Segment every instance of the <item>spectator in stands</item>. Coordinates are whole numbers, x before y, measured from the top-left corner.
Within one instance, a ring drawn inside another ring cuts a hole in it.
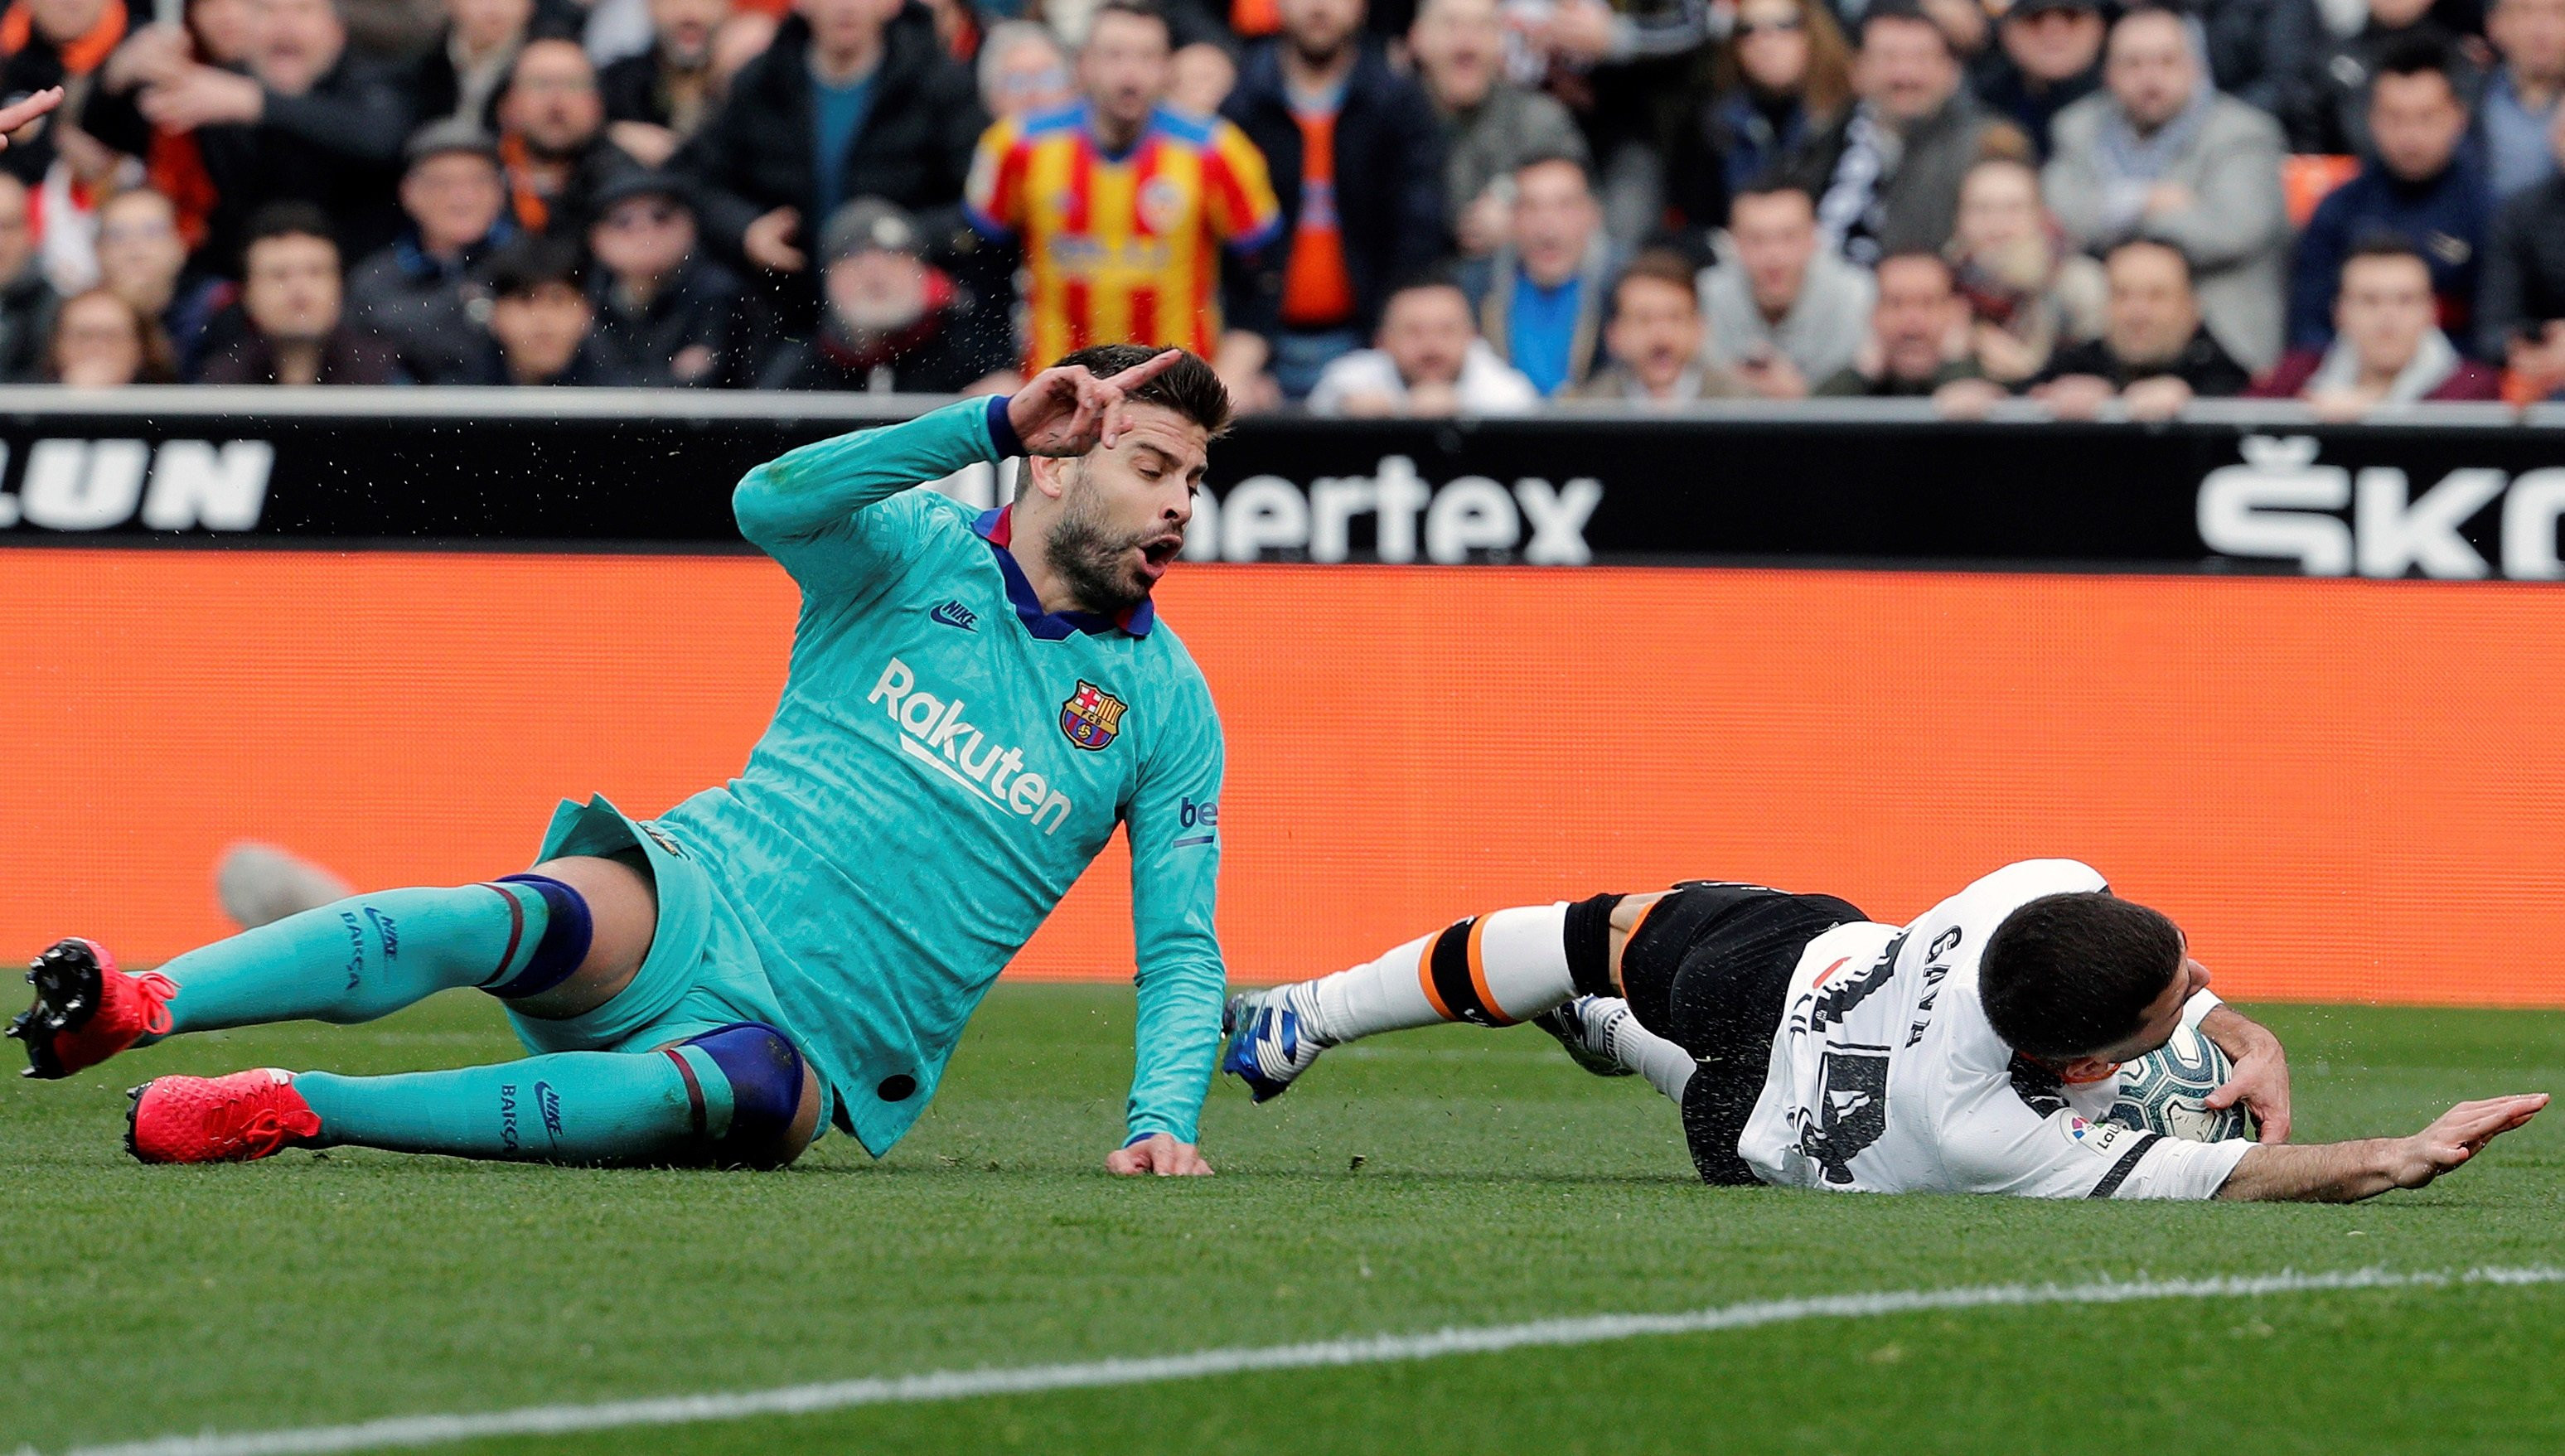
[[[716,115],[726,103],[738,76],[771,47],[782,26],[779,14],[760,9],[734,9],[716,28],[710,51],[712,115]]]
[[[2331,40],[2315,0],[2212,0],[2200,9],[2206,36],[2212,84],[2219,91],[2282,121],[2306,113],[2316,82],[2315,70]]]
[[[1743,0],[1728,43],[1715,58],[1712,94],[1671,161],[1673,199],[1685,215],[1704,227],[1714,227],[1727,218],[1731,200],[1776,171],[1784,161],[1843,116],[1852,97],[1852,58],[1832,12],[1816,0]]]
[[[769,364],[759,384],[765,388],[941,393],[1005,392],[1019,384],[1006,314],[924,260],[922,235],[912,220],[892,203],[866,198],[845,204],[822,231],[827,306],[814,340],[785,347]]]
[[[2038,158],[2044,160],[2050,149],[2050,123],[2059,111],[2101,88],[2101,59],[2108,28],[2101,0],[2019,0],[2004,12],[1997,28],[2001,61],[1990,66],[1979,93],[1989,108],[2011,121],[2029,139]]]
[[[1363,35],[1364,0],[1279,0],[1282,34],[1252,52],[1223,111],[1265,154],[1282,208],[1283,236],[1280,269],[1239,270],[1228,280],[1233,322],[1254,331],[1272,344],[1272,373],[1284,395],[1305,395],[1328,361],[1355,349],[1375,331],[1390,282],[1435,266],[1448,247],[1440,127],[1423,90],[1391,68],[1378,46]]]
[[[582,46],[565,38],[531,39],[521,51],[500,97],[498,146],[510,222],[518,231],[579,238],[594,217],[594,193],[606,180],[636,163],[604,135],[604,111],[595,71]]]
[[[1224,270],[1251,267],[1271,248],[1281,222],[1262,157],[1234,124],[1179,118],[1162,108],[1171,37],[1162,13],[1124,0],[1110,0],[1095,11],[1077,66],[1086,105],[997,123],[983,141],[967,203],[974,227],[992,243],[1021,244],[1033,282],[1026,304],[1026,376],[1072,350],[1098,343],[1178,344],[1212,360],[1237,398],[1252,401],[1267,353],[1262,340],[1233,326],[1223,330],[1213,301]],[[1084,190],[1039,179],[1086,177]],[[1136,180],[1143,167],[1155,177],[1145,188]]]
[[[1171,110],[1192,118],[1207,120],[1217,117],[1238,80],[1237,59],[1222,45],[1206,42],[1179,45],[1170,60],[1170,81],[1166,104]]]
[[[1501,359],[1525,375],[1544,396],[1587,378],[1594,365],[1610,284],[1620,265],[1582,162],[1571,155],[1528,158],[1515,173],[1509,234],[1503,249],[1474,271],[1466,285],[1476,301],[1481,334]]]
[[[1070,103],[1076,96],[1066,59],[1049,30],[1036,21],[1010,20],[995,25],[983,43],[976,62],[977,82],[983,105],[993,119],[1001,121],[1049,112]]]
[[[2228,354],[2204,324],[2188,261],[2181,251],[2165,243],[2142,239],[2121,243],[2107,258],[2109,293],[2106,327],[2100,338],[2058,350],[2028,391],[2060,418],[2089,419],[2116,397],[2133,419],[2164,419],[2177,414],[2196,397],[2225,397],[2240,393],[2250,384],[2250,373]]]
[[[2462,358],[2440,327],[2429,261],[2402,238],[2385,238],[2359,246],[2343,264],[2335,313],[2336,337],[2329,347],[2294,351],[2248,391],[2253,398],[2304,398],[2322,418],[2338,420],[2356,419],[2379,407],[2424,401],[2500,399],[2500,378],[2492,369]]]
[[[1990,396],[2003,392],[1986,381],[1968,348],[1967,306],[1958,293],[1953,269],[1937,252],[1892,253],[1881,260],[1876,273],[1877,291],[1868,340],[1853,363],[1817,384],[1813,394],[1826,397],[1933,397],[1949,385],[1966,381],[1982,386]]]
[[[241,303],[249,331],[203,366],[202,381],[217,384],[385,384],[398,378],[396,362],[389,348],[348,326],[342,319],[343,288],[340,254],[328,217],[310,202],[273,203],[249,222]]]
[[[486,345],[473,313],[487,304],[473,272],[514,230],[505,213],[505,192],[494,143],[467,121],[450,120],[423,127],[408,143],[409,166],[400,186],[400,200],[410,226],[402,238],[359,264],[350,275],[347,292],[350,317],[358,330],[390,348],[405,375],[431,385],[467,382],[483,373]]]
[[[1874,295],[1872,277],[1823,244],[1809,193],[1792,184],[1766,182],[1751,186],[1734,199],[1729,230],[1715,242],[1719,260],[1703,288],[1710,338],[1710,362],[1732,371],[1762,397],[1777,399],[1803,398],[1812,381],[1830,377],[1851,363],[1867,338]]]
[[[0,16],[0,95],[16,97],[67,84],[76,85],[96,73],[127,36],[129,12],[122,0],[14,0]],[[24,128],[0,157],[0,166],[30,183],[40,183],[56,158],[62,126],[58,123]]]
[[[103,287],[110,288],[152,319],[173,350],[174,366],[180,378],[193,378],[206,333],[213,318],[237,299],[237,286],[222,278],[189,274],[174,206],[166,195],[145,186],[117,193],[100,205],[97,249]]]
[[[2039,193],[2037,173],[2026,163],[1998,158],[1978,163],[1964,183],[1957,232],[1946,254],[1955,268],[1961,293],[1970,308],[1973,352],[1987,377],[2007,386],[2021,384],[2045,366],[2054,349],[2101,333],[2108,289],[2100,264],[2067,248]]]
[[[444,7],[451,19],[436,39],[412,60],[402,81],[418,124],[451,119],[488,130],[497,129],[496,106],[537,11],[535,0],[446,0]]]
[[[1696,57],[1712,35],[1712,8],[1705,0],[1553,0],[1529,4],[1516,0],[1506,9],[1526,59],[1549,77],[1553,89],[1570,102],[1594,155],[1608,228],[1617,239],[1635,240],[1658,226],[1663,213],[1662,118],[1666,101],[1687,91],[1696,71]]]
[[[1961,62],[1943,28],[1909,0],[1877,0],[1864,12],[1855,78],[1861,99],[1845,117],[1812,138],[1785,165],[1790,176],[1817,198],[1817,219],[1828,240],[1853,261],[1868,266],[1890,251],[1939,250],[1949,241],[1955,223],[1960,185],[1967,169],[1988,154],[2028,155],[2028,141],[2007,122],[1991,115],[1964,89]]]
[[[2054,153],[2042,176],[2047,199],[2070,236],[2089,251],[2104,252],[2133,236],[2162,241],[2182,250],[2191,266],[2205,315],[2222,347],[2248,367],[2266,367],[2280,350],[2288,225],[2280,176],[2282,137],[2273,120],[2214,91],[2204,73],[2183,16],[2149,3],[2130,11],[2114,26],[2106,55],[2106,91],[2069,107],[2053,122]]]
[[[166,384],[178,381],[173,354],[155,319],[118,293],[101,286],[67,300],[56,316],[46,351],[45,379],[72,387],[93,388],[118,387],[139,383]]]
[[[1525,411],[1537,405],[1540,393],[1520,372],[1504,364],[1472,328],[1468,298],[1457,285],[1440,279],[1401,286],[1387,299],[1373,348],[1340,355],[1326,364],[1306,401],[1310,412],[1323,416],[1430,416],[1507,414]]]
[[[613,385],[633,382],[615,371],[593,338],[594,312],[583,285],[578,246],[568,238],[536,234],[520,237],[495,252],[483,269],[483,282],[491,297],[483,383],[517,385]]]
[[[699,217],[708,239],[762,273],[786,327],[803,328],[816,315],[820,292],[806,252],[839,204],[860,196],[882,197],[911,212],[932,246],[957,240],[962,230],[959,205],[976,144],[987,125],[969,70],[946,53],[927,10],[895,0],[804,0],[764,53],[741,70],[726,100],[680,154],[678,165],[696,180]]]
[[[61,300],[39,266],[31,212],[32,197],[25,183],[12,174],[0,171],[0,382],[25,380],[38,376],[46,341]]]
[[[1753,391],[1732,373],[1705,362],[1705,330],[1694,267],[1681,253],[1654,248],[1636,256],[1615,283],[1605,341],[1612,362],[1565,395],[1579,400],[1633,404],[1651,408],[1672,407],[1712,398],[1753,398]]]
[[[595,317],[596,349],[617,375],[634,384],[746,386],[754,382],[769,336],[762,306],[745,292],[737,275],[702,255],[687,182],[667,172],[633,168],[607,180],[595,195],[596,219],[588,231],[589,252],[595,263],[587,285]]]
[[[2479,71],[2459,55],[2460,36],[2434,17],[2435,0],[2369,0],[2367,25],[2356,34],[2335,41],[2320,55],[2302,112],[2286,120],[2291,147],[2300,152],[2370,156],[2373,149],[2369,125],[2371,85],[2389,56],[2418,49],[2435,50],[2450,57],[2450,74],[2463,105],[2471,112],[2482,84]]]
[[[2324,198],[2299,238],[2291,271],[2288,341],[2294,349],[2321,349],[2331,341],[2334,300],[2344,261],[2357,244],[2387,235],[2413,243],[2431,265],[2444,329],[2469,340],[2481,256],[2488,242],[2494,202],[2479,164],[2461,148],[2470,120],[2450,78],[2448,58],[2428,42],[2414,42],[2381,56],[2371,90],[2368,121],[2376,152],[2355,177]]]
[[[1514,83],[1504,76],[1505,34],[1496,0],[1425,0],[1418,9],[1409,44],[1419,78],[1440,121],[1445,150],[1444,201],[1464,257],[1484,256],[1501,246],[1512,224],[1512,187],[1516,168],[1535,156],[1565,156],[1584,162],[1588,150],[1566,109],[1550,96]]]
[[[2478,313],[2478,347],[2484,358],[2504,360],[2515,375],[2515,397],[2542,399],[2565,387],[2565,170],[2508,199],[2497,220],[2483,274]],[[2565,107],[2558,107],[2550,121],[2550,140],[2557,156],[2565,161]]]
[[[685,139],[701,127],[715,104],[714,39],[731,10],[730,0],[650,0],[653,41],[647,50],[615,60],[598,71],[598,83],[610,139],[627,154],[650,166],[665,166]]]
[[[2478,114],[2489,163],[2490,183],[2497,199],[2510,197],[2555,175],[2559,166],[2547,139],[2565,90],[2565,0],[2495,0],[2486,22],[2487,35],[2500,59],[2481,97]]]
[[[393,240],[401,222],[392,201],[411,112],[396,88],[379,70],[347,54],[347,33],[332,0],[254,0],[247,76],[182,54],[155,39],[119,94],[111,81],[83,112],[86,128],[108,144],[137,156],[153,156],[155,133],[191,136],[212,201],[199,257],[221,271],[237,266],[249,219],[273,202],[309,202],[331,220],[339,246],[350,256],[364,256]]]

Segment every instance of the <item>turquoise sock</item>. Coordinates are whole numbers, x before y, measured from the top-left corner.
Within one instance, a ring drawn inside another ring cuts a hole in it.
[[[323,1120],[319,1146],[356,1145],[400,1151],[573,1164],[703,1163],[713,1143],[729,1131],[733,1105],[731,1087],[714,1060],[698,1047],[680,1047],[704,1102],[699,1121],[686,1077],[668,1055],[588,1052],[551,1054],[495,1066],[367,1078],[301,1072],[293,1084]]]
[[[406,889],[363,894],[276,921],[176,957],[158,969],[179,987],[169,1004],[174,1034],[303,1019],[347,1024],[376,1019],[448,988],[500,985],[528,968],[551,922],[546,899],[531,882]]]

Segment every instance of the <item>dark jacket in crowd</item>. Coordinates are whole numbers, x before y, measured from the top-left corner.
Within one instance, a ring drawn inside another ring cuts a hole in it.
[[[2494,202],[2483,172],[2463,147],[2454,162],[2438,176],[2421,183],[2406,182],[2375,161],[2323,199],[2298,240],[2291,271],[2287,339],[2291,349],[2321,348],[2333,339],[2333,306],[2344,261],[2363,243],[2386,235],[2415,245],[2430,266],[2442,325],[2455,340],[2470,340],[2481,259],[2488,246]]]
[[[1866,397],[1897,398],[1930,397],[1946,384],[1983,377],[1982,368],[1973,358],[1944,363],[1929,379],[1915,380],[1883,372],[1875,376],[1862,372],[1858,366],[1847,366],[1815,386],[1811,391],[1812,397]]]
[[[459,261],[448,263],[428,256],[410,236],[365,260],[350,272],[345,292],[350,326],[389,347],[407,377],[428,384],[462,383],[479,376],[485,340],[474,313],[486,304],[487,292],[472,280],[472,271],[506,235],[504,220],[498,233],[466,251]]]
[[[2450,79],[2462,103],[2472,114],[2482,75],[2459,48],[2457,36],[2428,16],[2412,26],[2393,30],[2372,24],[2358,34],[2321,48],[2296,113],[2281,115],[2293,152],[2370,155],[2372,149],[2367,118],[2370,88],[2380,62],[2393,51],[2419,43],[2437,47],[2449,58]]]
[[[555,376],[530,381],[530,385],[553,386],[608,387],[632,385],[637,381],[621,370],[592,334],[581,344],[566,367]],[[495,340],[484,334],[475,373],[463,382],[496,386],[516,386],[519,382],[508,371],[503,352]]]
[[[754,383],[770,334],[763,303],[747,292],[737,274],[697,253],[688,255],[675,274],[641,310],[627,313],[615,299],[612,278],[601,268],[591,269],[587,291],[595,311],[593,345],[610,369],[630,382],[647,385],[693,384],[723,387],[747,387]],[[699,348],[709,361],[708,367],[679,376],[673,366],[679,355]]]
[[[2171,363],[2136,366],[2119,358],[2105,339],[2095,339],[2057,350],[2046,366],[2028,382],[2033,386],[2071,375],[2094,375],[2121,389],[2141,379],[2170,375],[2182,379],[2200,397],[2231,397],[2241,394],[2252,382],[2250,372],[2229,355],[2203,325]]]
[[[109,52],[130,32],[135,11],[129,9],[120,23],[113,10],[104,15],[91,33],[77,39],[70,50],[86,64],[76,75],[67,63],[66,48],[57,45],[29,22],[21,45],[0,57],[0,97],[21,97],[59,85],[73,85],[93,74]],[[58,153],[54,125],[23,130],[0,156],[0,167],[35,186],[44,176]]]
[[[592,198],[606,181],[641,164],[607,138],[601,129],[572,162],[562,191],[537,203],[521,192],[508,172],[505,159],[516,142],[504,137],[501,146],[503,174],[508,193],[504,216],[518,231],[574,240],[584,246],[584,238],[597,213]]]
[[[26,381],[40,378],[46,365],[47,342],[62,300],[32,258],[16,279],[0,287],[0,381]]]
[[[216,196],[199,258],[207,268],[236,277],[248,219],[266,204],[282,200],[308,201],[322,207],[334,221],[343,258],[364,258],[395,241],[405,223],[394,201],[412,113],[396,86],[381,70],[345,56],[307,94],[293,98],[268,93],[264,118],[259,123],[205,126],[192,133]],[[98,94],[83,114],[87,130],[109,145],[135,155],[148,155],[152,130],[136,109],[134,94]]]
[[[1704,103],[1693,125],[1678,130],[1668,160],[1668,199],[1696,227],[1717,228],[1726,224],[1730,203],[1739,192],[1757,182],[1800,149],[1829,119],[1812,117],[1797,98],[1766,99],[1743,85]]]
[[[1879,224],[1868,236],[1869,252],[1847,246],[1855,261],[1870,263],[1890,253],[1917,250],[1938,252],[1949,242],[1956,224],[1959,190],[1969,168],[1992,149],[2011,148],[2018,154],[2028,143],[2009,122],[1987,111],[1964,86],[1938,111],[1907,128],[1896,169],[1877,184]],[[1783,174],[1823,202],[1847,148],[1856,108],[1813,136],[1782,166]]]
[[[318,383],[379,385],[405,381],[390,347],[343,324],[324,344]],[[266,337],[250,330],[237,338],[230,346],[206,362],[199,379],[206,384],[272,385],[278,382],[275,355]]]
[[[451,57],[453,27],[449,24],[403,65],[398,73],[399,83],[413,106],[417,125],[454,115],[461,101],[461,80]],[[536,39],[581,39],[585,19],[584,8],[568,0],[537,0],[520,44]],[[495,111],[499,96],[505,91],[505,72],[479,114],[469,119],[494,135],[497,129]]]
[[[760,388],[775,389],[956,393],[1017,362],[1004,309],[993,309],[939,274],[930,274],[928,314],[902,335],[862,347],[853,346],[824,321],[814,340],[791,344],[771,359],[757,382]]]
[[[2049,125],[2058,112],[2101,88],[2101,67],[2098,61],[2084,72],[2052,87],[2035,88],[2025,75],[1997,52],[2001,64],[1989,64],[1977,91],[1986,108],[2016,125],[2030,141],[2036,160],[2045,162],[2050,150]]]
[[[2327,34],[2313,0],[2215,0],[2201,17],[2206,30],[2212,74],[2218,90],[2283,121],[2307,114],[2317,79],[2315,68],[2327,49]]]
[[[2512,338],[2540,335],[2549,322],[2565,319],[2565,175],[2555,176],[2506,200],[2493,229],[2478,297],[2476,339],[2479,353],[2488,360],[2502,361]]]
[[[1350,326],[1367,337],[1375,328],[1389,289],[1405,275],[1425,271],[1450,252],[1452,244],[1443,202],[1443,142],[1431,102],[1416,83],[1392,71],[1378,47],[1365,43],[1347,79],[1334,130],[1336,202],[1346,266],[1355,306]],[[1279,42],[1267,42],[1251,52],[1222,111],[1265,154],[1282,210],[1281,240],[1256,265],[1224,269],[1230,326],[1271,335],[1281,330],[1282,266],[1301,211],[1303,136],[1288,104]]]
[[[797,246],[815,258],[798,291],[808,309],[816,309],[819,196],[809,25],[797,15],[785,21],[770,49],[740,72],[725,103],[679,154],[674,165],[699,181],[698,214],[705,236],[735,259],[748,224],[774,208],[793,207],[802,214]],[[977,142],[989,123],[970,72],[947,55],[923,6],[910,3],[887,27],[870,110],[847,154],[838,194],[842,200],[879,196],[912,212],[927,238],[941,240],[964,232],[959,203]]]

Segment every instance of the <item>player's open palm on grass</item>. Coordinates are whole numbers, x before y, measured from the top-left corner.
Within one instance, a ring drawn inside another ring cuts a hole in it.
[[[1184,358],[1181,350],[1169,349],[1116,374],[1101,379],[1082,365],[1047,368],[1011,397],[1007,417],[1030,454],[1057,457],[1081,457],[1099,445],[1113,447],[1122,431],[1122,408],[1127,395]]]

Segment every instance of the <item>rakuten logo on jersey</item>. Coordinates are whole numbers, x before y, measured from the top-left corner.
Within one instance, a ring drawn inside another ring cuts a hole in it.
[[[881,703],[901,731],[900,750],[989,806],[1026,819],[1049,835],[1054,834],[1071,812],[1070,800],[1050,787],[1041,773],[1023,770],[1024,750],[997,745],[965,718],[966,704],[917,689],[914,670],[894,656],[865,700]]]

